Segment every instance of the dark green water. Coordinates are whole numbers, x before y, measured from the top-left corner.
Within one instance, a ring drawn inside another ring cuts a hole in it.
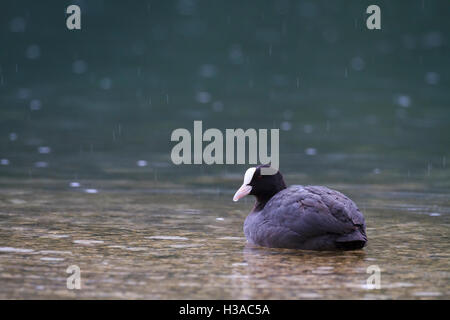
[[[65,25],[65,7],[73,2],[1,1],[0,12],[0,298],[235,298],[239,299],[304,298],[449,298],[450,130],[450,66],[448,1],[376,1],[382,12],[382,30],[370,32],[365,26],[365,9],[372,1],[263,1],[245,3],[229,1],[137,1],[129,2],[79,1],[82,12],[82,30],[69,32]],[[252,204],[250,199],[236,205],[230,200],[248,165],[172,165],[170,133],[177,128],[193,129],[193,120],[203,120],[203,128],[280,128],[280,167],[289,184],[318,184],[335,188],[350,196],[365,214],[368,227],[369,245],[362,252],[320,253],[246,247],[241,225]],[[75,264],[82,269],[82,291],[66,290],[66,267]],[[381,290],[366,289],[367,267],[375,264],[381,268]]]

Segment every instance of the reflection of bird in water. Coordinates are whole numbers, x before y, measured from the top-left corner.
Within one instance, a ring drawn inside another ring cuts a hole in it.
[[[243,184],[236,193],[232,200],[236,201],[249,194],[257,197],[255,206],[244,222],[244,233],[250,243],[266,247],[293,248],[311,250],[351,250],[363,248],[367,241],[364,217],[353,201],[341,193],[323,186],[292,186],[287,188],[279,170],[274,175],[263,175],[260,169],[268,166],[261,166],[248,169],[245,175]]]
[[[367,264],[364,260],[366,253],[362,251],[300,251],[296,249],[266,248],[247,243],[243,250],[242,259],[239,263],[233,264],[233,273],[229,276],[233,290],[233,297],[241,299],[291,299],[341,297],[344,290],[349,296],[349,290],[357,289],[359,293],[366,282],[367,276],[366,270]]]

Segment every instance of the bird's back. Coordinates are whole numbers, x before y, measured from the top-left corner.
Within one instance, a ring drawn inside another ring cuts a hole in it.
[[[281,247],[322,250],[339,249],[355,249],[363,247],[367,241],[364,217],[353,201],[338,191],[321,186],[305,186],[295,185],[281,191],[276,194],[268,201],[263,210],[251,213],[247,218],[244,224],[244,231],[249,241],[260,245],[272,247]]]

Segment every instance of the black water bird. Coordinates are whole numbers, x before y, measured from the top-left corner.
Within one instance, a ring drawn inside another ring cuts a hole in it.
[[[323,186],[307,186],[295,185],[287,187],[279,170],[273,175],[261,175],[261,168],[269,166],[260,166],[247,169],[243,184],[232,198],[235,202],[247,195],[252,195],[256,197],[256,204],[244,222],[244,233],[249,243],[267,247],[288,248],[293,248],[309,250],[353,250],[362,248],[367,244],[366,228],[364,216],[353,201],[341,193]]]

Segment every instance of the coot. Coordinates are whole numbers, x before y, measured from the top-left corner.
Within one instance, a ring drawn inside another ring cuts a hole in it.
[[[249,194],[256,197],[256,204],[244,222],[244,232],[248,242],[265,247],[292,248],[311,250],[353,250],[363,248],[367,242],[365,220],[363,215],[353,201],[341,193],[323,186],[308,186],[294,185],[287,188],[282,176],[278,170],[274,175],[261,175],[261,166],[248,169],[245,174],[243,183],[232,199],[236,201]]]

